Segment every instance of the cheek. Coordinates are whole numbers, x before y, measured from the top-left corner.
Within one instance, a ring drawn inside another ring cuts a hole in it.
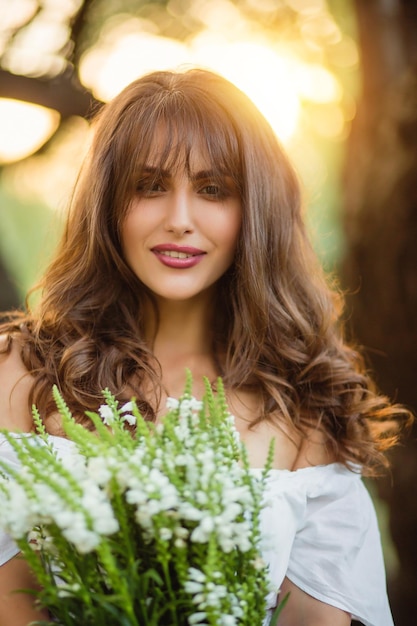
[[[139,244],[145,233],[144,232],[143,223],[139,218],[138,211],[133,210],[129,210],[124,219],[120,229],[120,238],[123,255],[128,264],[131,265],[133,259],[137,254],[140,248]]]
[[[121,229],[121,239],[123,247],[133,241],[138,240],[146,236],[146,234],[150,227],[149,212],[144,211],[142,207],[140,207],[133,202],[131,206],[128,210],[124,218]]]
[[[223,233],[224,245],[230,249],[230,252],[234,254],[240,237],[242,220],[240,208],[235,214],[225,221],[221,232]]]

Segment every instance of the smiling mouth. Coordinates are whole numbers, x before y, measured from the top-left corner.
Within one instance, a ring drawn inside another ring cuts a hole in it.
[[[162,250],[158,252],[163,255],[168,257],[181,259],[190,258],[197,255],[195,255],[183,252],[176,251],[174,250]]]
[[[173,269],[184,270],[191,268],[200,263],[206,253],[205,251],[191,246],[178,247],[173,244],[161,244],[153,248],[152,251],[163,265]]]

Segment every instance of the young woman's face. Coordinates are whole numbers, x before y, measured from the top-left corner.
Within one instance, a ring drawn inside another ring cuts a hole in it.
[[[137,181],[137,193],[130,205],[122,227],[122,245],[126,261],[136,275],[157,297],[168,300],[187,300],[206,293],[212,287],[231,265],[233,261],[241,225],[241,200],[232,179],[226,173],[220,182],[214,178],[207,161],[198,153],[191,153],[188,166],[174,171],[163,171],[156,175],[156,169],[151,157],[143,169],[141,179]]]

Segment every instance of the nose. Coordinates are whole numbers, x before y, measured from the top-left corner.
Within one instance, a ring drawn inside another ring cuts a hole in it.
[[[184,185],[172,192],[167,210],[165,224],[165,228],[167,231],[179,236],[193,232],[192,200],[190,191]]]

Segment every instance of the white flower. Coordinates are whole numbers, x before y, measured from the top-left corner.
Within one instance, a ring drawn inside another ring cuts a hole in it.
[[[198,582],[203,583],[206,581],[206,577],[204,573],[200,570],[194,567],[190,567],[188,570],[188,575],[190,580],[193,580]]]
[[[37,529],[29,532],[27,538],[27,539],[31,546],[34,551],[39,551],[41,550],[45,552],[53,552],[54,549],[53,538],[49,536],[44,534]]]
[[[193,409],[193,403],[191,399],[185,398],[187,399],[182,399],[179,406],[180,416],[182,419],[186,419],[188,417],[192,415]]]
[[[95,532],[101,535],[111,535],[119,531],[119,524],[116,518],[114,517],[113,510],[109,504],[104,503],[94,511],[93,527]]]
[[[219,601],[227,596],[227,588],[223,585],[213,585],[206,597],[207,605],[216,607],[219,603]]]
[[[85,456],[79,453],[75,446],[70,446],[69,451],[65,454],[60,457],[60,462],[65,469],[71,474],[72,478],[78,482],[83,478],[85,474],[86,460]]]
[[[265,561],[264,560],[261,556],[257,556],[252,562],[253,567],[257,570],[262,570],[266,565]]]
[[[54,515],[54,520],[57,526],[62,529],[70,528],[72,526],[74,518],[74,512],[70,510],[62,509],[61,511],[57,512],[55,516]]]
[[[203,624],[207,616],[207,612],[197,612],[193,614],[188,618],[188,622],[191,626],[195,624]]]
[[[110,426],[114,423],[115,419],[112,409],[107,405],[105,404],[100,406],[98,410],[100,416],[102,420],[105,425]]]
[[[215,525],[213,518],[208,515],[201,520],[199,525],[193,530],[190,537],[193,542],[200,543],[207,543],[209,539],[210,535],[214,529]]]
[[[175,398],[171,397],[167,397],[166,403],[166,407],[168,411],[174,411],[178,408],[179,404],[179,400]]]
[[[142,488],[137,488],[135,489],[129,489],[126,493],[126,501],[130,504],[134,504],[138,505],[143,503],[147,501],[148,497],[148,495],[144,492]]]
[[[190,406],[193,411],[197,412],[201,411],[204,405],[203,406],[203,402],[198,400],[193,397],[190,400]]]
[[[189,534],[189,530],[186,528],[179,526],[177,526],[174,531],[176,537],[184,539],[188,538]]]
[[[122,406],[120,410],[121,417],[123,421],[127,422],[130,426],[134,426],[136,423],[136,417],[131,413],[133,410],[134,405],[132,401],[129,401]]]
[[[59,585],[58,596],[58,597],[63,598],[69,597],[75,595],[80,589],[80,585],[75,583],[71,585]]]
[[[234,616],[225,614],[220,616],[220,619],[219,626],[236,626],[238,622]]]
[[[100,536],[96,533],[88,529],[80,519],[69,528],[65,528],[62,532],[64,537],[73,544],[80,554],[85,554],[94,550],[100,542]]]
[[[169,541],[171,538],[173,534],[171,529],[167,528],[161,528],[159,532],[159,537],[164,541]]]
[[[24,538],[33,526],[36,520],[36,516],[37,503],[32,501],[27,495],[23,487],[15,482],[12,490],[8,490],[7,496],[0,491],[0,506],[2,527],[15,539]]]
[[[193,521],[198,521],[202,518],[204,514],[190,503],[184,502],[179,504],[179,513],[182,518],[186,520]]]
[[[204,589],[204,585],[201,583],[189,580],[185,582],[184,587],[184,588],[186,592],[195,595],[193,594],[201,593]]]
[[[106,485],[110,480],[112,475],[108,467],[108,459],[103,457],[94,457],[88,460],[87,472],[90,478],[96,483],[101,486]]]
[[[134,415],[130,414],[125,414],[127,415],[122,415],[122,420],[126,422],[131,426],[137,425],[136,424],[136,418]]]
[[[196,499],[199,504],[204,506],[205,505],[208,503],[209,499],[209,498],[208,494],[204,491],[200,490],[198,490],[195,495]]]

